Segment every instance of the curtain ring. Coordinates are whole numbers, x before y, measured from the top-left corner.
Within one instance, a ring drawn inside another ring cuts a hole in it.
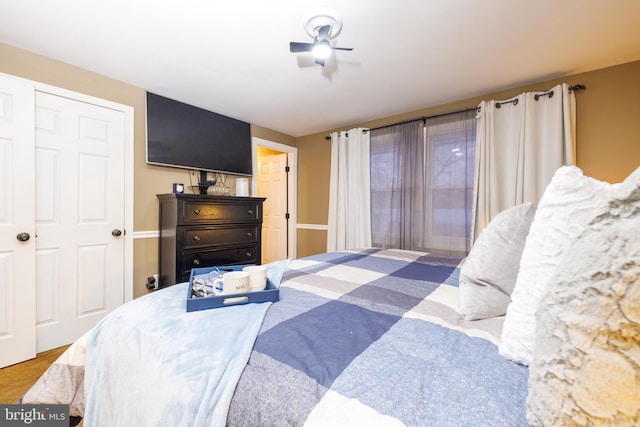
[[[552,98],[554,94],[554,92],[552,89],[551,91],[546,93],[540,94],[536,94],[534,97],[535,101],[538,101],[540,97],[545,96],[549,96],[547,97]]]
[[[516,98],[514,99],[509,101],[499,102],[496,103],[496,108],[500,109],[503,104],[505,104],[512,103],[514,106],[518,104],[519,101],[518,98]]]

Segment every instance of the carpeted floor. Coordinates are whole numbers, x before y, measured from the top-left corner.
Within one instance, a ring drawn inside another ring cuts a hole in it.
[[[24,394],[36,381],[44,372],[64,351],[68,346],[61,347],[37,354],[36,358],[0,369],[0,403],[5,404],[12,404],[17,403]]]

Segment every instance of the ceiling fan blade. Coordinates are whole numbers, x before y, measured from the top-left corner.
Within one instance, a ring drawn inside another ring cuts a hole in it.
[[[333,50],[340,50],[347,51],[351,51],[354,49],[352,48],[346,48],[336,47],[332,47]]]
[[[315,58],[315,63],[324,67],[325,63],[324,59],[319,58]]]
[[[320,40],[325,40],[329,38],[329,33],[331,29],[331,25],[326,25],[319,27],[318,32],[317,39]]]
[[[290,52],[294,53],[301,52],[308,52],[313,50],[314,44],[312,43],[290,42]]]

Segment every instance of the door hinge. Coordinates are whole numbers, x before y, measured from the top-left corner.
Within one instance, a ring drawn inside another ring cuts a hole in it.
[[[290,172],[290,167],[288,166],[285,167],[285,172],[288,173]]]
[[[286,220],[290,219],[290,214],[287,212],[285,215],[285,219],[288,219]]]

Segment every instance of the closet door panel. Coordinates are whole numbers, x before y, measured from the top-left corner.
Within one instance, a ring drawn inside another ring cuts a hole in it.
[[[35,357],[36,351],[35,303],[35,270],[34,265],[36,241],[35,224],[35,201],[33,196],[35,192],[34,147],[34,87],[32,82],[0,74],[0,368]]]
[[[124,142],[125,122],[124,113],[89,103],[36,91],[36,141],[38,181],[44,184],[36,188],[38,245],[36,249],[38,260],[55,252],[57,265],[54,269],[48,261],[43,262],[43,269],[38,268],[37,293],[41,291],[57,304],[53,309],[43,303],[38,305],[46,310],[38,315],[37,334],[37,351],[43,351],[72,342],[92,327],[104,316],[124,301],[124,239],[122,235],[124,220]],[[47,316],[53,312],[53,319]]]

